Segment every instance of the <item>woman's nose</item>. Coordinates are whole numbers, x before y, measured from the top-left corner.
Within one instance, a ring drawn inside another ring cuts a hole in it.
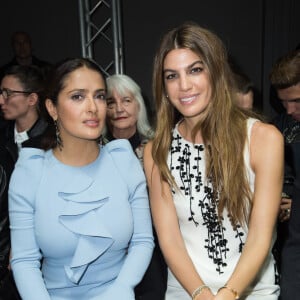
[[[180,86],[181,90],[187,90],[191,87],[191,83],[189,79],[186,75],[184,75],[180,77]]]

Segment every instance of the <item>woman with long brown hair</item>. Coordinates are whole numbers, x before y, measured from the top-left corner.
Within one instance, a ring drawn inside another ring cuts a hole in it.
[[[157,125],[154,139],[146,145],[144,157],[145,170],[149,188],[152,214],[160,245],[169,268],[166,300],[205,299],[278,299],[279,288],[275,281],[275,266],[271,251],[275,224],[280,202],[283,164],[283,143],[281,134],[274,126],[264,123],[251,111],[243,111],[235,105],[233,87],[225,49],[222,42],[214,33],[193,23],[186,23],[164,34],[155,58],[153,77],[153,87],[157,113]]]

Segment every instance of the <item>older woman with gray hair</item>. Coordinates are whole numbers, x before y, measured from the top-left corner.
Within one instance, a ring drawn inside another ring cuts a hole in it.
[[[135,81],[128,76],[121,74],[116,74],[107,78],[107,132],[106,137],[108,140],[117,139],[128,139],[138,157],[142,160],[143,151],[143,147],[148,140],[153,136],[153,131],[149,123],[147,113],[146,107],[141,90]]]

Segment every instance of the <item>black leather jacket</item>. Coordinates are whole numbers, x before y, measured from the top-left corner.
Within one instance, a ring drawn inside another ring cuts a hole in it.
[[[8,217],[7,210],[8,212],[7,197],[7,178],[6,173],[4,169],[4,166],[0,165],[0,237],[1,235],[0,242],[0,280],[4,277],[7,271],[7,270],[9,255],[10,246],[9,227]]]
[[[45,131],[48,125],[46,121],[42,119],[38,119],[32,127],[27,132],[29,139],[27,140],[22,143],[22,148],[27,147],[40,148],[41,138],[42,135]],[[3,143],[8,151],[14,163],[17,161],[18,155],[18,149],[17,145],[14,140],[14,128],[15,124],[14,122],[10,122],[3,131],[2,138],[4,140]]]
[[[7,271],[7,267],[9,263],[10,241],[9,219],[8,214],[8,185],[13,169],[18,157],[18,148],[14,141],[14,122],[10,122],[8,126],[4,128],[0,135],[0,193],[0,263],[0,281]],[[37,121],[27,133],[30,139],[22,143],[22,147],[31,147],[40,148],[42,134],[44,133],[47,127],[47,122],[39,118]]]

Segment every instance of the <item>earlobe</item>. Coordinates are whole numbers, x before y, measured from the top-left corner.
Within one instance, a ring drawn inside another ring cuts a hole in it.
[[[47,110],[49,114],[53,119],[54,121],[57,120],[57,112],[56,108],[51,99],[46,99],[45,104]]]
[[[35,93],[31,93],[29,96],[29,105],[34,106],[35,104],[36,106],[39,100],[39,98],[37,94]]]

